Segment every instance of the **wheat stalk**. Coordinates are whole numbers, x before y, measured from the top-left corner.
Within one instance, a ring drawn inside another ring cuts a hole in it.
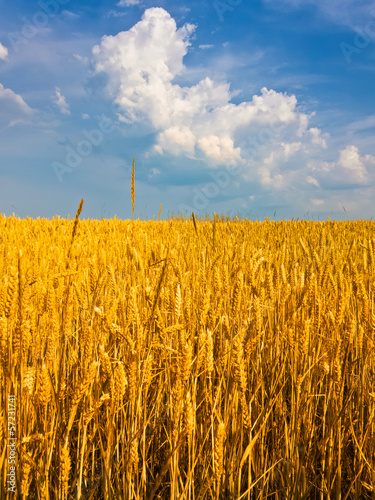
[[[134,218],[135,200],[135,156],[133,159],[132,169],[131,188],[131,193],[132,211],[132,219],[134,222]]]

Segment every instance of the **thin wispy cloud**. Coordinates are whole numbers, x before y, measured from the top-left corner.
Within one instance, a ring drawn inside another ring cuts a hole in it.
[[[356,132],[371,129],[375,129],[375,115],[373,115],[360,120],[349,124],[348,129],[351,132]]]
[[[64,10],[63,12],[62,10],[62,15],[70,19],[71,20],[76,20],[80,19],[81,15],[79,14],[68,10]]]
[[[265,2],[273,5],[279,9],[285,6],[296,8],[305,8],[311,6],[316,7],[317,11],[326,18],[338,24],[346,25],[354,28],[358,23],[364,23],[369,20],[371,16],[375,17],[375,8],[372,0],[364,0],[360,2],[357,0],[295,0],[265,0]]]
[[[80,54],[73,54],[73,57],[77,60],[82,64],[84,65],[88,65],[89,64],[89,60],[88,57],[79,55]]]
[[[24,100],[21,95],[14,92],[10,89],[4,87],[0,82],[0,100],[3,100],[3,106],[6,102],[14,104],[20,111],[26,114],[32,113],[32,110]]]
[[[118,6],[123,7],[128,7],[137,5],[141,4],[141,0],[120,0],[117,4]]]
[[[127,15],[127,12],[125,11],[119,11],[112,9],[106,14],[106,15],[107,18],[116,17],[114,18],[123,17]]]
[[[4,135],[6,130],[10,130],[14,127],[28,125],[34,118],[36,113],[25,101],[23,97],[15,92],[11,89],[4,87],[0,82],[0,129],[4,137]],[[2,148],[2,153],[4,152],[4,148]]]

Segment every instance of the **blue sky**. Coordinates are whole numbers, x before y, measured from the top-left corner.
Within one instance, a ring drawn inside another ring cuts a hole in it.
[[[100,1],[53,0],[0,2],[0,213],[22,217],[73,216],[82,196],[86,199],[82,217],[131,217],[130,185],[132,158],[136,157],[136,218],[156,218],[162,202],[162,215],[181,212],[238,214],[259,220],[265,217],[325,219],[367,219],[375,216],[375,98],[375,2],[355,0],[253,0],[229,0],[200,2],[132,0]]]

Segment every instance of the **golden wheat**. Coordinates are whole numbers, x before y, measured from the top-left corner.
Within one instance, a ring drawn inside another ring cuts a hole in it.
[[[0,412],[1,499],[12,498],[6,493],[7,455],[7,397],[14,393],[17,403],[17,495],[26,499],[112,498],[160,500],[298,498],[372,498],[375,466],[375,286],[374,227],[373,221],[323,222],[293,221],[231,221],[215,214],[213,220],[187,219],[159,220],[148,221],[110,220],[79,220],[83,205],[82,199],[74,220],[0,218],[0,381],[2,406]],[[133,161],[131,196],[134,220],[134,165]]]

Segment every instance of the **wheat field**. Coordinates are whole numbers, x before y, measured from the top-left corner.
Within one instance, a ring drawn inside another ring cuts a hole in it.
[[[0,259],[1,499],[197,499],[374,499],[375,477],[375,254],[374,222],[250,221],[179,219],[163,221],[79,220],[82,202],[75,219],[23,219],[0,216]],[[15,395],[17,451],[15,470],[16,494],[7,490],[8,458],[8,395]]]

